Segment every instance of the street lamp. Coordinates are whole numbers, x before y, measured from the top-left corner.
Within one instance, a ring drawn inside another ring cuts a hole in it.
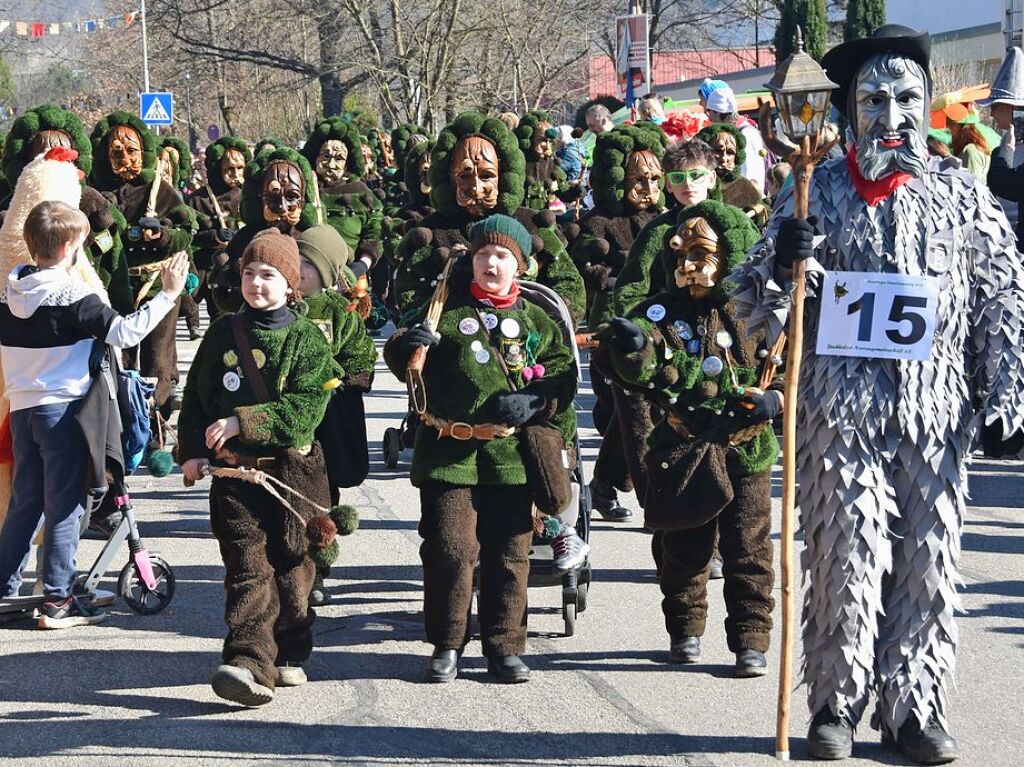
[[[790,758],[788,737],[795,620],[795,578],[794,555],[796,443],[795,439],[800,369],[803,347],[803,313],[805,293],[805,265],[803,259],[794,261],[792,274],[793,288],[787,337],[788,349],[785,370],[783,424],[783,487],[780,560],[782,580],[782,633],[776,729],[776,758],[786,761]],[[823,144],[821,140],[831,92],[839,86],[829,80],[821,66],[803,50],[802,33],[797,27],[794,52],[779,65],[772,79],[766,86],[773,93],[785,133],[795,147],[788,158],[793,175],[793,217],[808,218],[811,181],[814,167],[832,147],[834,140]],[[768,121],[769,144],[775,137],[772,122]]]
[[[786,136],[795,144],[800,145],[805,137],[815,138],[821,134],[828,109],[831,91],[839,88],[837,84],[829,80],[821,66],[803,50],[802,32],[797,27],[794,52],[779,65],[771,81],[764,86],[773,92]]]

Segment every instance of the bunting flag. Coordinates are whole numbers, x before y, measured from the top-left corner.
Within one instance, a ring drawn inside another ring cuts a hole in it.
[[[0,19],[0,35],[13,28],[14,34],[21,37],[29,37],[35,39],[69,33],[94,33],[101,30],[111,30],[130,27],[142,17],[141,9],[118,16],[106,17],[108,18],[52,22]]]

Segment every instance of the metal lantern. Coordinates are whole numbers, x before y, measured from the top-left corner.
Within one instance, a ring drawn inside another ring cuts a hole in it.
[[[803,50],[802,32],[798,26],[795,41],[795,51],[778,66],[772,79],[765,87],[773,92],[780,116],[784,132],[789,140],[798,146],[804,137],[814,138],[821,133],[829,107],[831,91],[840,86],[829,80],[821,66]]]

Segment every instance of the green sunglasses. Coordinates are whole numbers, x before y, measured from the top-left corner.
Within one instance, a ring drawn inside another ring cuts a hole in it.
[[[710,169],[702,168],[696,168],[688,170],[669,171],[666,175],[668,180],[671,184],[679,186],[689,182],[698,182],[707,178],[711,173]]]

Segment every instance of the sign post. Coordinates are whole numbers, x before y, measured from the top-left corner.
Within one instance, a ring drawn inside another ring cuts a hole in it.
[[[626,101],[627,105],[632,106],[634,101],[652,92],[648,17],[645,13],[616,17],[616,38],[617,44],[616,67],[618,96]]]

